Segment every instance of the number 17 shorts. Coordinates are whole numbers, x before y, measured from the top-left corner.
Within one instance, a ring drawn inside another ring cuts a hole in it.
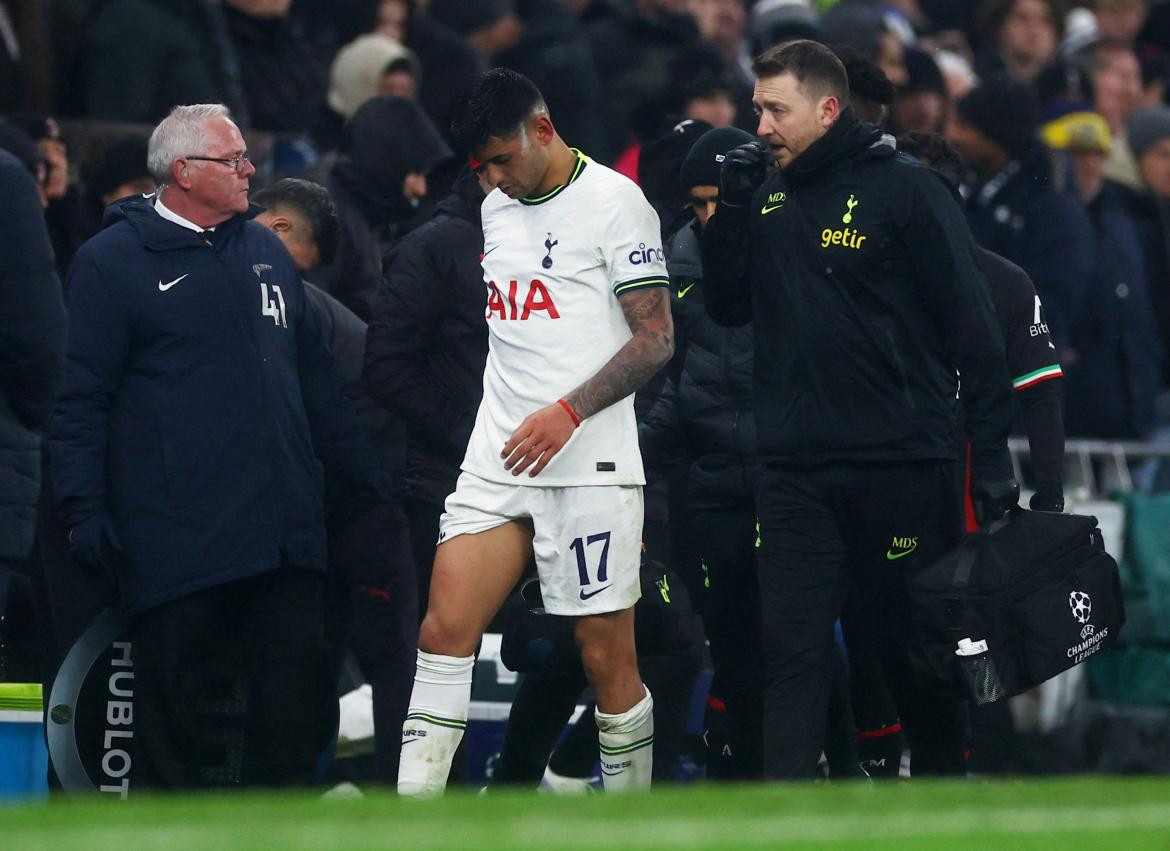
[[[496,483],[462,471],[452,494],[448,497],[439,524],[439,545],[459,535],[473,535],[519,519],[530,518],[534,528],[533,548],[546,612],[557,615],[576,616],[621,611],[634,605],[640,596],[639,574],[644,507],[641,486],[591,486],[545,487]]]

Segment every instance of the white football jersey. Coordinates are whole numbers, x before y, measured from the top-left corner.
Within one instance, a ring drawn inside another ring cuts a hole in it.
[[[489,351],[484,374],[484,393],[462,469],[489,481],[544,487],[644,484],[632,395],[585,419],[563,448],[537,477],[511,475],[500,454],[506,441],[527,416],[569,394],[597,372],[632,337],[617,296],[643,287],[668,286],[658,216],[634,182],[577,152],[578,162],[570,181],[542,198],[514,200],[495,189],[481,206],[484,238],[483,270],[487,291],[486,317],[489,330]]]

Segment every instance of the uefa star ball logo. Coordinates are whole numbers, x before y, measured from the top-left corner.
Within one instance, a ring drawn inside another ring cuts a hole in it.
[[[1087,624],[1091,614],[1091,599],[1088,594],[1080,591],[1074,591],[1070,593],[1069,602],[1072,614],[1077,621],[1082,624]]]

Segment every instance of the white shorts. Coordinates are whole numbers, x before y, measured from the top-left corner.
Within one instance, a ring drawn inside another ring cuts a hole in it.
[[[639,574],[644,510],[641,486],[590,486],[546,487],[499,484],[462,471],[454,492],[448,497],[439,524],[439,544],[459,535],[480,533],[520,518],[531,518],[534,529],[533,547],[545,609],[550,614],[575,616],[620,611],[633,606],[640,597]]]

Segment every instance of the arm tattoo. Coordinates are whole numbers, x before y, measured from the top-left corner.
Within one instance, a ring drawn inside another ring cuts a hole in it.
[[[669,291],[662,287],[653,287],[619,296],[622,309],[633,335],[598,372],[565,398],[581,418],[589,417],[631,394],[644,385],[673,355],[673,328],[670,308]]]

